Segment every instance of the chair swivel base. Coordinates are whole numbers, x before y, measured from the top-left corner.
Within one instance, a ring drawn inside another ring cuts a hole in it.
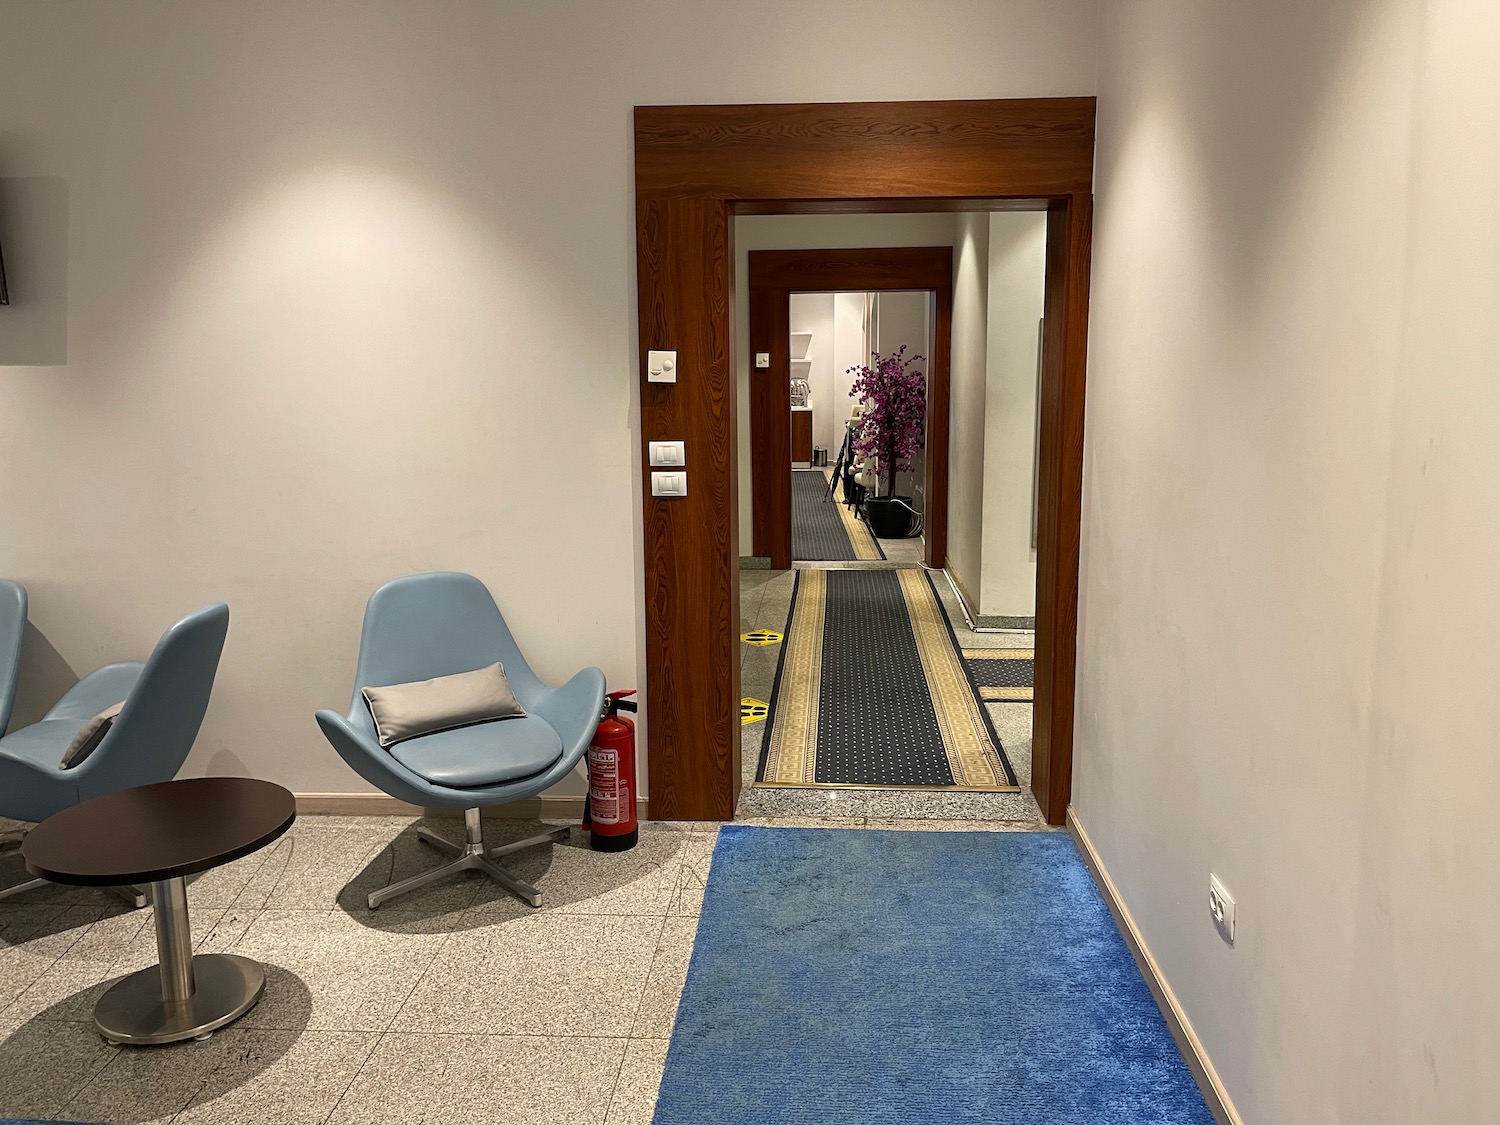
[[[147,903],[146,895],[141,888],[133,886],[120,886],[104,888],[122,899],[135,908],[144,907]],[[34,878],[8,887],[0,888],[0,900],[8,899],[34,889],[49,885],[49,879]],[[0,849],[18,846],[23,843],[27,834],[27,830],[13,830],[0,833]]]
[[[368,906],[372,910],[396,897],[427,886],[453,874],[466,871],[480,871],[531,907],[541,907],[543,898],[539,889],[523,881],[495,861],[504,856],[527,848],[568,838],[571,828],[564,826],[515,842],[487,849],[483,840],[480,809],[465,809],[466,841],[463,845],[456,844],[424,827],[418,827],[417,835],[420,840],[455,858],[451,862],[375,891],[368,896]]]

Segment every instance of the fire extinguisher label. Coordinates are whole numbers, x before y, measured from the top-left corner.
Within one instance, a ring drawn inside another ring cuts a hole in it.
[[[590,814],[593,822],[600,824],[618,824],[622,821],[620,795],[619,756],[616,750],[592,746],[588,749]]]

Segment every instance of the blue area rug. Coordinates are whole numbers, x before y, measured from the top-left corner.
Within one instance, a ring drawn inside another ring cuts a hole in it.
[[[1066,834],[784,829],[727,826],[721,831],[654,1120],[657,1125],[857,1124],[932,1125],[952,1122],[1027,1125],[1212,1125],[1212,1117],[1071,839]]]

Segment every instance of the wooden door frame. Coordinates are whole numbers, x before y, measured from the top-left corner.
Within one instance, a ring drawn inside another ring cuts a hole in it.
[[[773,570],[792,566],[791,515],[791,452],[787,427],[776,424],[790,412],[789,300],[793,293],[927,291],[935,294],[931,355],[927,357],[928,381],[925,446],[926,511],[924,516],[927,565],[940,568],[946,560],[953,255],[951,246],[890,248],[761,250],[748,253],[750,418],[754,554],[768,557]],[[769,352],[770,368],[757,369],[752,359],[759,352]]]
[[[973,101],[636,107],[635,164],[644,577],[650,814],[661,819],[732,819],[741,785],[739,702],[739,563],[733,314],[733,218],[736,213],[935,211],[1013,204],[1044,207],[1047,213],[1046,297],[1040,418],[1037,626],[1032,788],[1049,823],[1064,821],[1071,787],[1095,101],[1090,97]],[[685,440],[688,495],[652,498],[647,441]],[[677,350],[677,383],[647,382],[647,350]]]

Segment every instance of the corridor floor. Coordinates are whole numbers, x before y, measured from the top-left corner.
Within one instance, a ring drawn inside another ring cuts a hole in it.
[[[908,819],[987,822],[1005,821],[1032,828],[1043,825],[1041,813],[1029,790],[1030,777],[1032,710],[1030,702],[990,702],[985,705],[1022,787],[1021,793],[989,793],[898,789],[802,789],[754,786],[756,769],[768,718],[741,725],[743,788],[739,808],[741,816],[829,818],[878,822]],[[741,634],[759,630],[786,632],[796,573],[792,571],[746,570],[741,572]],[[946,579],[939,575],[934,583],[961,649],[1031,647],[1031,633],[980,633],[969,629],[956,597]],[[777,645],[758,646],[741,644],[743,697],[770,702],[780,653]]]
[[[198,950],[243,953],[267,966],[267,996],[245,1018],[207,1040],[160,1048],[114,1048],[90,1024],[93,1005],[110,980],[155,962],[152,917],[91,889],[48,887],[0,904],[0,1115],[109,1123],[202,1122],[217,1125],[524,1122],[528,1125],[648,1125],[688,967],[719,824],[643,823],[639,847],[617,855],[593,852],[582,839],[521,854],[518,871],[544,888],[547,905],[533,912],[478,877],[450,880],[371,913],[362,904],[368,890],[433,863],[432,853],[414,839],[417,822],[456,838],[463,832],[460,820],[305,816],[274,847],[205,874],[188,889]],[[486,836],[498,842],[536,831],[536,822],[487,820]],[[865,826],[859,816],[824,822],[745,818],[744,824]],[[957,828],[958,824],[880,819],[882,827]],[[0,881],[18,878],[19,859],[0,857]]]

